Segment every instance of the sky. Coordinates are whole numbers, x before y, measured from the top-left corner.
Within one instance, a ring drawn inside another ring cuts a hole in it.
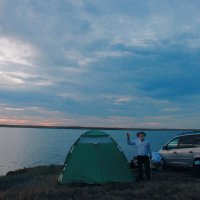
[[[199,82],[200,76],[200,1],[192,0],[83,0],[0,0],[0,124],[54,125],[63,126],[71,125],[90,126],[161,128],[200,128],[200,86]]]

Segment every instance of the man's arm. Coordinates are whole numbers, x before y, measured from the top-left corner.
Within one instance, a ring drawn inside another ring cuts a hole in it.
[[[130,145],[135,145],[136,144],[135,140],[131,141],[130,139],[130,135],[131,134],[127,133],[127,143]]]

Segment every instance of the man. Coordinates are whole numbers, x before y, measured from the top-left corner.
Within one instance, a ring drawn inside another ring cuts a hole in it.
[[[144,165],[146,177],[146,180],[150,181],[151,179],[151,175],[150,162],[149,157],[150,159],[152,158],[152,154],[150,144],[145,138],[146,134],[143,132],[138,132],[136,135],[137,137],[138,138],[132,141],[130,139],[130,135],[131,134],[127,133],[127,143],[130,145],[135,145],[137,149],[137,158],[138,170],[139,180],[144,180],[143,173],[143,165]]]

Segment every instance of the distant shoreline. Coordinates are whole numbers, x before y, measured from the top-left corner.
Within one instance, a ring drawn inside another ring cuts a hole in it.
[[[50,129],[75,129],[86,130],[90,129],[107,130],[137,130],[135,131],[140,130],[148,131],[146,130],[159,131],[189,131],[200,132],[200,129],[190,129],[172,128],[141,128],[123,127],[101,127],[83,126],[51,126],[33,125],[14,125],[0,124],[0,127],[17,128],[33,128]]]

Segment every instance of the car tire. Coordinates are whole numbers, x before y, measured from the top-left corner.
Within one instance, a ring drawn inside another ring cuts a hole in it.
[[[193,163],[192,170],[192,176],[196,178],[200,178],[200,158],[196,159],[195,159]]]

